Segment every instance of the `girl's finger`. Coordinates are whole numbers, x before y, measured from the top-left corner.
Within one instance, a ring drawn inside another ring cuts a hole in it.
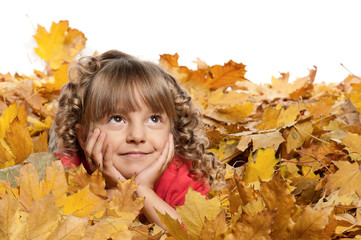
[[[102,152],[103,146],[105,139],[105,134],[102,132],[101,132],[98,137],[97,140],[94,145],[92,153],[93,159],[95,163],[100,170],[102,171],[103,167],[103,156]]]
[[[88,134],[85,145],[85,149],[84,150],[87,157],[91,158],[92,153],[93,149],[94,146],[97,140],[100,133],[99,129],[96,128],[91,132]]]
[[[113,166],[112,155],[113,157],[113,146],[110,144],[108,144],[106,148],[105,154],[104,156],[103,167],[104,171],[106,169],[111,169]]]

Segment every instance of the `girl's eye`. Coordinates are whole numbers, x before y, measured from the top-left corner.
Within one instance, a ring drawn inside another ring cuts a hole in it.
[[[117,115],[118,116],[112,116],[109,120],[110,123],[123,123],[124,121],[124,120],[121,116]]]
[[[159,115],[155,114],[156,115],[153,115],[148,119],[154,123],[160,123],[162,119],[163,118]]]

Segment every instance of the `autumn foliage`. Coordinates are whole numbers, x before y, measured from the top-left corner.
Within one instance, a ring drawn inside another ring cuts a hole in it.
[[[197,106],[202,109],[209,139],[211,144],[209,148],[225,166],[224,181],[216,181],[207,199],[191,189],[187,194],[185,204],[177,208],[183,225],[166,215],[158,214],[169,231],[164,231],[156,225],[140,223],[139,216],[144,199],[132,197],[136,187],[133,181],[119,182],[117,192],[112,200],[107,199],[104,180],[100,172],[96,171],[90,177],[83,167],[64,169],[61,163],[47,148],[48,133],[57,107],[56,99],[63,84],[68,81],[67,72],[72,61],[85,46],[86,38],[80,30],[69,28],[67,20],[52,24],[49,32],[40,25],[34,37],[38,45],[34,50],[45,62],[45,71],[35,70],[32,76],[0,74],[0,201],[0,239],[224,239],[361,239],[361,172],[360,168],[361,154],[361,78],[351,75],[338,84],[314,84],[318,67],[311,68],[308,76],[289,82],[290,73],[282,73],[280,77],[272,77],[272,83],[263,85],[253,83],[246,78],[246,66],[231,60],[223,65],[209,66],[198,58],[196,71],[178,64],[178,54],[165,54],[160,56],[159,64],[176,77],[189,92]]]

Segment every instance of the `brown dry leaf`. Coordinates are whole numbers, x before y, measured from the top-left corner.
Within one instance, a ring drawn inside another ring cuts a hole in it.
[[[338,169],[337,172],[327,175],[327,183],[325,188],[328,192],[333,191],[339,189],[339,197],[344,195],[349,196],[355,193],[359,196],[361,196],[361,185],[359,184],[361,181],[361,173],[359,164],[357,162],[353,163],[346,161],[335,161],[333,162]]]
[[[295,203],[296,201],[294,196],[290,194],[289,188],[286,181],[278,171],[272,178],[270,182],[261,182],[261,187],[260,192],[266,205],[269,210],[274,211],[274,223],[272,227],[272,234],[271,232],[272,239],[290,239],[290,234],[294,223],[291,218],[292,215],[295,210]]]
[[[262,149],[270,148],[274,149],[276,152],[278,149],[280,144],[285,141],[285,140],[282,135],[279,131],[272,131],[274,132],[269,132],[251,135],[245,136],[242,137],[237,147],[240,151],[244,151],[248,146],[251,140],[253,144],[253,152],[257,150],[257,149],[264,148]]]
[[[39,152],[47,152],[48,148],[48,132],[44,131],[39,134],[39,136],[35,137],[33,137],[33,149],[34,153]]]
[[[334,103],[334,99],[331,97],[327,97],[329,98],[323,98],[315,103],[308,105],[307,104],[307,109],[311,112],[308,114],[314,116],[312,115],[326,116],[329,114],[332,107]]]
[[[247,80],[244,76],[246,72],[245,67],[246,66],[241,63],[235,63],[235,62],[231,60],[223,66],[217,65],[212,66],[209,70],[209,77],[207,80],[210,86],[211,90],[215,90],[222,87],[226,86],[230,86],[234,85],[235,82],[239,81],[243,81]]]
[[[228,240],[248,240],[253,239],[268,240],[272,239],[270,235],[271,231],[271,227],[273,223],[273,214],[269,211],[264,211],[260,213],[253,216],[249,216],[245,214],[242,215],[241,220],[236,223],[232,230],[232,233],[229,234],[223,239]]]
[[[82,33],[76,29],[69,28],[68,21],[61,21],[58,23],[53,22],[49,32],[43,27],[39,25],[36,34],[34,38],[39,46],[33,50],[48,63],[51,68],[55,70],[59,68],[61,64],[65,61],[71,61],[85,46],[86,39]]]
[[[299,240],[322,239],[330,239],[325,233],[325,229],[329,221],[329,217],[333,210],[333,207],[328,207],[320,209],[315,209],[308,205],[304,210],[302,215],[298,218],[294,226],[292,231],[292,235],[291,239]]]
[[[254,190],[253,190],[245,185],[245,182],[241,179],[237,173],[234,174],[234,178],[239,194],[239,198],[241,199],[241,203],[244,205],[245,205],[256,200],[257,199],[255,194]]]
[[[226,214],[224,210],[212,221],[211,221],[206,218],[203,229],[201,230],[200,237],[201,240],[220,240],[224,239],[224,234],[227,232],[228,228],[226,221]]]

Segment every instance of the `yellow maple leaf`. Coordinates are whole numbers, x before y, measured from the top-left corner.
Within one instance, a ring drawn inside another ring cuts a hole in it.
[[[105,210],[105,205],[104,207],[105,200],[104,200],[92,193],[89,189],[89,185],[84,188],[76,193],[70,196],[63,202],[64,206],[61,212],[67,215],[73,214],[74,216],[81,217],[85,217],[94,218],[94,216],[100,214]]]
[[[254,183],[252,182],[257,182],[259,178],[263,180],[269,180],[273,175],[274,170],[274,166],[278,163],[278,161],[275,157],[275,152],[272,148],[269,148],[265,149],[259,149],[256,153],[254,158],[252,154],[251,153],[248,160],[248,164],[245,171],[243,178],[244,182],[247,184]]]
[[[29,211],[30,214],[27,218],[27,222],[25,232],[25,239],[47,239],[50,235],[58,226],[61,217],[59,208],[55,204],[55,197],[49,193],[43,197],[40,201],[35,201],[32,205]]]
[[[361,83],[357,83],[359,84],[352,84],[352,90],[349,96],[349,97],[351,101],[355,106],[359,112],[360,114],[361,112]]]
[[[22,163],[33,151],[33,141],[30,135],[29,129],[28,128],[25,122],[23,124],[17,117],[10,123],[9,128],[6,133],[7,142],[8,142],[11,149],[11,151],[15,156],[16,157],[15,164]]]
[[[281,127],[285,126],[294,122],[297,118],[300,113],[300,109],[301,111],[302,109],[299,104],[291,104],[286,110],[282,108],[277,120],[277,124],[276,125],[278,128]]]
[[[0,239],[23,239],[23,234],[25,227],[25,225],[21,218],[20,205],[19,201],[8,194],[1,195],[0,204]]]
[[[39,181],[39,175],[37,170],[33,164],[29,163],[25,164],[20,169],[18,181],[17,181],[20,188],[20,194],[19,199],[24,206],[28,209],[30,208],[33,202],[33,200],[38,201],[44,196],[41,185]]]
[[[45,171],[46,175],[45,179],[43,179],[41,183],[42,185],[42,190],[43,194],[50,192],[52,193],[52,194],[55,198],[56,206],[62,206],[66,199],[67,194],[68,190],[68,186],[66,177],[63,165],[60,161],[54,161],[51,166],[46,166]]]
[[[277,122],[282,108],[279,105],[279,108],[270,107],[266,107],[262,115],[262,119],[260,123],[254,127],[260,130],[262,130],[273,129],[277,127]]]
[[[79,165],[81,166],[75,168],[76,170],[72,169],[68,173],[68,182],[71,192],[76,192],[80,189],[82,189],[88,185],[91,192],[101,197],[106,197],[107,195],[105,188],[105,181],[101,173],[98,169],[95,171],[90,175],[88,174],[83,165]]]
[[[13,103],[7,108],[6,108],[1,116],[0,121],[0,138],[5,138],[6,136],[6,132],[10,127],[10,125],[17,116],[20,122],[21,123],[25,123],[27,119],[27,115],[25,109],[25,105],[18,105],[17,103]]]
[[[121,181],[118,182],[117,189],[111,201],[107,205],[107,216],[121,217],[124,219],[134,220],[138,215],[144,204],[144,198],[134,198],[134,194],[138,186],[135,184],[133,179],[129,179],[123,182]]]
[[[188,192],[185,198],[185,204],[176,208],[178,212],[183,224],[192,239],[194,236],[199,236],[204,224],[206,218],[212,221],[222,210],[220,201],[218,197],[215,197],[209,200],[207,200],[204,196],[190,188],[189,188]],[[166,225],[167,227],[167,223],[163,223]]]
[[[58,23],[53,22],[49,32],[43,27],[39,25],[36,33],[34,37],[38,45],[38,47],[34,49],[36,53],[48,63],[51,68],[55,70],[59,68],[61,64],[65,61],[71,61],[85,46],[86,39],[84,36],[84,34],[76,29],[69,28],[68,21],[61,21]]]
[[[296,149],[302,146],[305,141],[306,140],[310,137],[313,131],[312,121],[304,121],[296,124],[292,127],[286,139],[286,143],[287,153],[290,153],[291,151]]]

